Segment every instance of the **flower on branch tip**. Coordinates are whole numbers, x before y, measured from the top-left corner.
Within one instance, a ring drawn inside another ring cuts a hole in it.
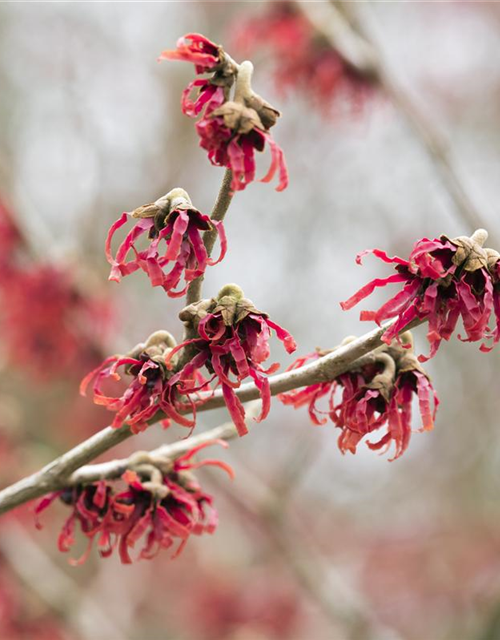
[[[262,399],[262,412],[257,421],[263,420],[269,413],[271,395],[267,374],[275,371],[279,366],[276,362],[266,369],[261,366],[270,356],[269,339],[273,330],[289,354],[296,349],[296,344],[292,336],[284,329],[269,319],[267,314],[257,310],[251,301],[245,297],[241,289],[235,285],[225,285],[215,299],[201,301],[185,308],[178,317],[199,336],[180,344],[172,350],[167,358],[167,366],[171,366],[169,361],[178,350],[190,347],[193,351],[193,357],[171,380],[181,379],[192,371],[205,366],[216,381],[216,386],[221,385],[224,400],[240,436],[247,434],[245,422],[245,411],[235,392],[245,378],[251,377],[258,388]]]
[[[183,376],[174,376],[166,364],[167,357],[171,363],[171,353],[177,343],[167,331],[157,331],[151,335],[145,343],[137,345],[129,354],[121,356],[111,356],[83,379],[80,388],[81,395],[85,395],[89,384],[93,380],[93,400],[95,404],[102,405],[116,414],[111,425],[114,429],[128,424],[134,434],[145,430],[158,411],[163,411],[167,417],[161,422],[166,429],[169,425],[171,420],[183,426],[191,428],[195,426],[196,402],[191,396],[198,396],[200,391],[204,389],[208,390],[207,382],[198,370],[186,370]],[[102,388],[109,382],[117,382],[121,380],[120,368],[132,379],[121,395],[108,397]],[[193,411],[193,418],[189,419],[180,414],[184,410]]]
[[[395,454],[391,461],[401,456],[408,447],[412,430],[412,399],[417,395],[422,423],[421,431],[432,430],[439,401],[430,381],[413,352],[411,336],[407,331],[402,337],[403,343],[383,347],[364,360],[360,366],[338,376],[332,380],[311,385],[302,389],[280,394],[279,399],[286,405],[291,405],[297,408],[308,406],[311,421],[317,425],[325,424],[328,418],[342,431],[337,444],[342,453],[348,451],[355,453],[358,444],[364,437],[386,427],[386,432],[377,442],[366,442],[370,449],[387,449],[394,442]],[[308,361],[318,359],[329,352],[318,351],[296,360],[288,370],[300,368]],[[323,398],[327,399],[327,410],[318,409],[318,402]],[[435,406],[431,410],[431,398]]]
[[[485,230],[477,230],[471,238],[463,236],[451,239],[445,236],[432,240],[425,238],[416,242],[408,260],[397,257],[392,258],[379,249],[362,252],[355,259],[359,265],[364,254],[371,253],[385,262],[395,264],[396,274],[382,279],[376,278],[366,285],[340,306],[347,311],[373,292],[375,288],[392,283],[402,283],[404,288],[376,311],[361,311],[360,320],[373,320],[380,325],[384,320],[396,318],[395,322],[384,332],[382,339],[388,344],[414,319],[428,319],[427,339],[430,345],[430,355],[418,357],[422,361],[434,356],[443,340],[449,340],[454,331],[458,321],[461,316],[466,337],[458,336],[461,341],[473,342],[493,338],[493,345],[500,339],[500,329],[493,334],[487,325],[493,310],[499,323],[500,314],[499,294],[494,286],[495,277],[494,270],[500,256],[492,250],[482,248],[488,234]],[[483,344],[480,349],[484,351],[491,348]]]
[[[208,114],[228,99],[230,90],[235,80],[238,67],[234,61],[226,54],[221,46],[214,43],[200,34],[188,34],[177,41],[177,50],[166,50],[160,55],[159,60],[165,59],[192,62],[195,66],[196,75],[211,73],[210,78],[197,78],[187,86],[182,95],[181,105],[183,113],[190,117],[196,117],[204,110]],[[191,95],[195,89],[197,93],[196,100],[192,100]]]
[[[278,171],[279,176],[278,191],[284,190],[288,183],[288,174],[283,152],[270,135],[269,130],[276,122],[280,112],[252,91],[251,85],[252,65],[248,60],[238,66],[222,48],[199,34],[189,34],[178,41],[176,50],[162,52],[160,59],[182,60],[194,63],[196,74],[212,73],[211,77],[194,79],[183,92],[181,103],[183,113],[191,117],[202,116],[196,125],[201,147],[207,151],[209,160],[213,165],[225,167],[232,170],[232,192],[242,190],[255,179],[255,151],[263,151],[267,143],[271,153],[271,166],[261,182],[270,182]],[[196,89],[197,95],[194,100],[190,97]],[[231,100],[230,94],[235,84],[234,96]]]
[[[190,33],[178,39],[176,50],[164,50],[158,58],[160,61],[165,59],[186,61],[195,64],[195,69],[197,74],[202,74],[216,69],[223,64],[225,55],[222,46],[215,44],[203,35],[194,33]]]
[[[87,559],[95,539],[100,557],[109,557],[118,546],[121,563],[128,564],[132,562],[130,552],[140,540],[144,541],[137,559],[153,559],[161,549],[167,549],[179,543],[172,557],[177,557],[183,550],[190,536],[214,532],[218,523],[217,512],[213,506],[213,497],[204,491],[191,470],[208,465],[221,467],[232,479],[234,475],[232,468],[222,461],[209,459],[198,462],[192,461],[195,454],[204,447],[217,443],[227,448],[227,443],[221,440],[211,440],[195,447],[174,460],[168,459],[159,460],[139,451],[131,458],[129,467],[120,480],[126,485],[122,489],[117,481],[101,480],[84,486],[78,485],[48,494],[35,507],[36,527],[41,528],[38,516],[58,498],[73,510],[61,529],[57,545],[61,552],[69,552],[75,543],[75,529],[79,526],[81,532],[88,540],[86,552],[77,560],[70,560],[70,564],[80,565]]]
[[[179,297],[185,294],[190,282],[203,275],[207,266],[218,264],[225,256],[227,245],[224,227],[222,221],[214,221],[194,208],[188,195],[183,189],[175,188],[154,203],[141,206],[130,214],[125,213],[110,228],[106,243],[106,257],[112,267],[109,279],[119,282],[122,277],[141,269],[147,274],[153,286],[161,286],[170,297]],[[221,250],[218,260],[214,260],[209,257],[201,235],[204,231],[215,231],[220,238]],[[136,224],[127,235],[113,257],[111,249],[112,240],[116,231],[126,224],[130,217],[137,219]],[[150,243],[146,249],[140,250],[135,246],[142,234],[147,234]],[[183,276],[185,283],[184,287],[177,289]],[[164,250],[160,247],[164,244]]]

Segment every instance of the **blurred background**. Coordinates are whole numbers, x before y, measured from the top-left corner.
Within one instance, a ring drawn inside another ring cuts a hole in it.
[[[473,232],[459,213],[434,164],[400,108],[380,86],[356,77],[311,27],[309,44],[302,48],[287,37],[281,3],[245,2],[83,3],[1,4],[0,9],[0,281],[2,339],[0,349],[0,479],[3,487],[33,471],[107,424],[110,414],[78,395],[79,379],[107,354],[127,351],[157,328],[165,328],[181,339],[182,327],[176,316],[183,305],[150,286],[144,273],[110,284],[103,248],[106,231],[121,213],[153,201],[177,185],[186,189],[201,212],[210,212],[224,171],[210,166],[198,142],[193,122],[180,112],[180,93],[194,75],[191,65],[155,60],[184,33],[199,32],[222,44],[238,62],[249,56],[255,63],[254,89],[284,113],[272,134],[285,152],[290,174],[289,189],[277,194],[270,185],[255,183],[235,196],[226,223],[230,251],[223,262],[206,273],[205,296],[213,296],[224,283],[237,282],[256,305],[293,333],[301,354],[337,345],[346,335],[366,333],[372,326],[358,322],[358,310],[343,313],[338,305],[371,278],[389,271],[369,257],[362,268],[353,262],[357,251],[375,247],[406,257],[416,239],[446,234],[451,237]],[[306,411],[274,404],[269,419],[219,455],[237,470],[234,483],[201,469],[198,477],[215,497],[221,522],[215,535],[192,540],[181,557],[172,562],[167,551],[152,561],[123,566],[117,557],[99,559],[95,550],[83,568],[70,567],[55,541],[67,513],[62,504],[44,514],[44,530],[35,532],[31,504],[3,517],[0,526],[0,637],[5,640],[275,640],[362,640],[366,638],[421,640],[500,639],[500,522],[499,353],[486,354],[453,338],[427,366],[442,402],[433,433],[415,434],[406,455],[392,463],[361,444],[355,456],[339,454],[334,424],[312,427]],[[497,204],[500,193],[500,5],[493,3],[372,3],[354,4],[359,27],[369,34],[404,94],[450,142],[450,153],[461,181],[492,236],[500,238]],[[108,459],[186,436],[185,429],[174,426],[166,432],[156,426],[108,454]],[[210,428],[228,419],[223,410],[201,414],[197,429]],[[424,327],[415,331],[417,350],[427,352]],[[292,362],[277,343],[273,356],[285,367]],[[388,289],[370,299],[369,309],[387,299]],[[258,158],[262,176],[269,159]]]

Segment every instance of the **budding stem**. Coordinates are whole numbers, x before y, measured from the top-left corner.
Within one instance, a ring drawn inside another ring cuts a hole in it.
[[[477,229],[471,237],[471,240],[476,243],[480,246],[482,247],[488,238],[488,233],[485,229],[479,228],[481,229]]]
[[[251,86],[251,80],[254,68],[252,63],[248,60],[241,63],[239,69],[235,87],[234,101],[237,102],[244,103],[245,98],[250,98],[253,93]]]

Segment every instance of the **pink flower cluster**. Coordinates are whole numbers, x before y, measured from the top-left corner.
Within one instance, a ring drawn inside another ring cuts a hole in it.
[[[213,505],[213,498],[203,490],[191,471],[202,466],[211,465],[220,467],[233,477],[233,470],[222,461],[212,460],[195,462],[191,459],[200,449],[215,443],[228,447],[224,441],[214,440],[197,446],[178,458],[168,463],[168,469],[162,470],[148,463],[136,464],[136,470],[127,470],[121,477],[126,486],[123,490],[118,490],[113,482],[103,480],[83,486],[71,487],[49,494],[39,502],[35,510],[37,527],[42,528],[37,516],[58,498],[73,510],[61,529],[57,545],[61,552],[69,552],[75,543],[75,530],[77,526],[88,541],[87,549],[81,558],[69,562],[74,565],[82,564],[87,559],[95,540],[101,557],[109,557],[117,547],[122,564],[132,563],[130,552],[140,541],[145,540],[137,559],[150,559],[156,556],[160,550],[171,548],[178,542],[173,558],[180,554],[191,536],[214,532],[218,522],[217,513]]]
[[[360,320],[374,320],[380,325],[384,320],[396,318],[395,322],[384,332],[383,339],[388,345],[411,321],[427,319],[429,326],[427,336],[430,347],[429,358],[434,356],[443,340],[449,340],[456,327],[458,321],[461,317],[466,337],[458,336],[460,340],[471,342],[493,339],[492,346],[481,345],[481,351],[489,351],[500,339],[500,289],[498,285],[498,265],[500,257],[497,251],[482,248],[488,234],[483,230],[479,230],[471,237],[459,237],[451,240],[444,236],[433,240],[423,239],[416,242],[408,260],[397,257],[392,258],[379,249],[363,252],[355,259],[359,265],[363,256],[370,252],[385,262],[395,264],[396,273],[383,279],[376,278],[340,305],[347,311],[373,292],[377,288],[392,283],[403,284],[403,289],[376,311],[361,311]],[[492,312],[496,314],[497,328],[493,333],[488,326]],[[420,355],[420,361],[428,359]]]
[[[373,450],[388,448],[394,441],[395,453],[393,460],[402,455],[409,445],[412,429],[412,400],[417,395],[423,431],[432,430],[439,401],[430,381],[412,352],[409,334],[405,334],[406,345],[394,345],[375,354],[364,364],[329,381],[311,385],[302,389],[280,394],[279,398],[286,405],[291,405],[295,408],[307,406],[311,420],[315,425],[324,425],[329,418],[341,431],[337,445],[343,454],[347,451],[355,454],[358,443],[365,437],[385,427],[386,431],[378,441],[366,443]],[[298,359],[289,370],[301,367],[309,361],[317,359],[327,353],[318,351]],[[319,409],[318,404],[322,398],[327,399],[327,410]],[[432,397],[434,401],[434,409],[430,408]]]
[[[266,369],[262,365],[270,356],[269,340],[273,330],[289,354],[297,348],[293,337],[264,313],[257,310],[251,301],[245,298],[240,288],[235,285],[228,285],[219,292],[217,299],[203,300],[187,307],[180,313],[180,318],[196,332],[197,336],[177,345],[171,335],[164,331],[157,332],[125,356],[111,356],[83,379],[81,389],[83,395],[93,379],[93,401],[116,414],[111,425],[116,429],[128,424],[134,433],[144,430],[161,410],[165,415],[164,426],[168,428],[171,420],[183,426],[194,428],[196,419],[196,408],[207,401],[219,384],[228,409],[240,435],[246,435],[245,411],[235,392],[243,380],[252,378],[259,390],[262,398],[262,410],[258,422],[269,414],[271,395],[267,375],[277,370],[279,366],[276,362]],[[119,396],[108,396],[103,389],[108,382],[121,380],[120,367],[131,379],[127,387]],[[189,349],[189,357],[182,364],[178,357]],[[208,380],[201,372],[204,366],[211,376]],[[181,414],[188,412],[193,413],[192,420]]]
[[[268,172],[260,181],[269,183],[278,172],[279,177],[278,192],[288,185],[288,175],[283,152],[271,137],[269,130],[280,116],[279,112],[252,91],[250,87],[251,63],[236,64],[224,51],[221,46],[215,44],[200,34],[188,34],[178,41],[176,50],[167,50],[161,54],[160,59],[181,60],[193,63],[197,74],[211,73],[211,78],[199,78],[190,83],[183,93],[181,104],[183,113],[191,117],[202,116],[195,126],[200,139],[200,146],[208,152],[208,158],[213,165],[226,167],[232,171],[232,191],[242,190],[255,179],[255,151],[263,151],[267,142],[271,153],[271,164]],[[232,84],[236,84],[234,99],[230,99]],[[199,93],[194,101],[191,96],[194,89]]]
[[[205,273],[206,267],[218,264],[225,256],[227,245],[223,222],[211,219],[193,207],[187,193],[181,189],[174,189],[154,203],[141,206],[131,214],[125,213],[113,224],[109,231],[106,243],[106,256],[112,267],[109,279],[119,282],[122,277],[141,269],[147,274],[153,286],[161,286],[170,297],[179,297],[184,295],[190,283]],[[216,231],[220,239],[221,248],[220,257],[216,260],[209,258],[201,234],[206,231]],[[115,232],[126,224],[130,217],[138,219],[135,225],[119,246],[114,257],[110,248]],[[146,233],[151,243],[144,249],[140,251],[136,245],[139,240]],[[177,289],[183,276],[186,285]],[[164,243],[164,252],[159,248]],[[128,259],[131,252],[132,258]]]
[[[94,381],[92,386],[94,403],[101,405],[115,413],[111,427],[120,428],[125,423],[129,425],[133,433],[141,432],[149,426],[149,421],[161,410],[167,416],[162,422],[164,427],[170,426],[170,421],[191,428],[195,426],[196,404],[190,394],[197,394],[204,389],[208,389],[208,382],[197,369],[186,371],[184,376],[173,375],[167,367],[166,361],[176,344],[169,332],[159,331],[151,335],[145,344],[139,344],[126,356],[111,356],[84,378],[79,391],[84,395],[90,382]],[[102,390],[106,383],[121,380],[120,367],[132,379],[120,396],[109,396]],[[194,419],[189,419],[180,414],[184,410],[192,410]]]
[[[167,362],[179,350],[191,346],[196,350],[192,359],[177,375],[183,378],[186,370],[190,374],[193,368],[206,367],[216,381],[215,386],[221,385],[224,400],[240,436],[247,434],[244,408],[234,391],[248,377],[252,378],[260,392],[262,400],[262,411],[257,421],[263,420],[269,413],[271,396],[267,374],[274,372],[279,366],[276,362],[266,369],[261,366],[270,356],[269,339],[273,330],[289,354],[296,349],[296,344],[292,336],[283,328],[269,319],[266,313],[258,311],[250,300],[245,298],[240,288],[235,285],[228,285],[219,292],[217,299],[203,300],[184,309],[180,316],[184,322],[194,325],[199,337],[183,342],[173,349],[167,357]]]

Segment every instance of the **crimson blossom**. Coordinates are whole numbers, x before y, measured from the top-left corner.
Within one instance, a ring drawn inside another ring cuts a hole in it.
[[[337,445],[342,453],[349,451],[354,454],[358,444],[363,438],[385,427],[387,432],[376,442],[366,442],[369,448],[376,450],[395,444],[395,454],[391,461],[402,455],[409,445],[412,429],[412,398],[417,395],[422,423],[421,432],[433,429],[435,416],[439,401],[430,381],[412,351],[411,337],[408,332],[402,337],[404,345],[394,345],[369,357],[360,366],[329,381],[310,385],[302,389],[280,394],[279,399],[286,405],[291,405],[296,409],[307,405],[311,421],[316,425],[325,425],[328,417],[341,431]],[[329,352],[317,351],[297,359],[288,370],[299,368],[309,361],[318,359]],[[327,399],[327,410],[318,409],[318,402],[323,398]],[[435,407],[431,410],[431,397]]]
[[[191,82],[182,94],[181,107],[184,114],[190,117],[197,117],[203,109],[208,114],[228,99],[229,91],[235,80],[237,73],[238,65],[226,54],[221,46],[212,42],[203,35],[192,33],[179,38],[176,50],[166,50],[159,56],[159,60],[179,60],[193,63],[195,67],[195,74],[200,75],[208,73],[214,74],[209,78],[200,78]],[[192,101],[189,95],[196,89],[198,93],[196,100]]]
[[[196,331],[198,337],[185,341],[174,348],[166,357],[167,366],[171,366],[170,360],[178,350],[190,347],[194,350],[194,355],[185,367],[172,377],[171,382],[177,382],[193,371],[205,366],[212,375],[212,379],[217,379],[216,386],[221,385],[224,400],[240,436],[244,435],[248,432],[245,422],[245,411],[234,390],[239,387],[244,379],[251,377],[258,388],[262,399],[262,411],[257,421],[263,420],[269,414],[271,394],[267,375],[277,370],[280,364],[276,363],[265,369],[261,366],[270,356],[269,338],[273,330],[289,354],[296,349],[296,344],[292,336],[283,328],[269,319],[267,314],[257,310],[251,301],[245,298],[241,289],[235,285],[226,285],[219,293],[216,299],[204,300],[188,306],[181,312],[180,317],[188,326]]]
[[[193,207],[188,194],[182,189],[176,188],[155,202],[140,207],[130,214],[125,212],[110,228],[106,243],[106,256],[112,267],[109,279],[119,282],[122,277],[141,269],[147,274],[153,286],[161,286],[170,297],[179,297],[185,294],[190,282],[204,274],[206,267],[218,264],[225,256],[227,245],[223,223],[211,219]],[[222,244],[219,259],[214,260],[209,257],[201,235],[204,231],[216,231]],[[115,232],[127,223],[129,217],[139,219],[120,245],[114,257],[110,246]],[[137,250],[136,243],[143,234],[147,234],[150,244],[145,250]],[[177,291],[182,275],[186,284]],[[163,241],[166,251],[161,252],[160,245]],[[130,252],[134,256],[128,260]],[[171,268],[166,273],[165,268]]]
[[[340,306],[347,311],[373,292],[375,288],[385,286],[390,283],[403,283],[403,289],[376,311],[362,311],[359,318],[365,321],[374,320],[380,325],[383,321],[392,318],[397,319],[384,333],[382,338],[388,345],[411,321],[427,319],[429,326],[427,336],[430,347],[429,357],[418,356],[422,362],[434,356],[443,340],[449,340],[461,316],[466,337],[457,336],[462,341],[473,342],[494,337],[494,342],[498,341],[499,335],[493,336],[487,325],[494,307],[493,284],[489,267],[492,251],[483,249],[483,244],[487,238],[487,231],[477,230],[471,238],[463,236],[450,240],[445,236],[432,240],[424,238],[416,242],[408,260],[397,257],[390,257],[383,251],[377,249],[361,252],[355,260],[361,265],[361,258],[370,252],[385,262],[395,264],[396,274],[382,279],[376,278],[366,285]],[[496,316],[500,318],[500,306],[497,302],[495,308]],[[484,343],[480,349],[488,350]]]
[[[200,78],[190,83],[183,93],[181,104],[183,113],[191,117],[202,116],[196,125],[201,147],[207,151],[209,160],[213,165],[225,167],[232,170],[231,191],[242,190],[255,179],[255,151],[263,151],[267,143],[271,153],[271,166],[260,182],[270,182],[278,172],[279,182],[275,190],[282,191],[288,185],[288,174],[283,152],[270,135],[269,131],[281,113],[252,91],[250,82],[253,66],[248,60],[239,65],[219,46],[199,34],[188,34],[178,41],[176,50],[167,50],[161,54],[160,59],[180,60],[193,62],[197,74],[212,73],[211,78]],[[194,102],[190,97],[194,89],[199,92]],[[230,92],[234,82],[235,86],[234,98],[230,101]]]
[[[195,427],[196,402],[190,397],[206,387],[207,382],[198,370],[185,371],[181,381],[179,375],[173,380],[172,373],[166,366],[166,359],[177,343],[167,331],[157,331],[150,336],[145,344],[139,344],[129,354],[122,356],[115,355],[108,358],[84,378],[79,389],[84,396],[89,384],[93,379],[93,400],[95,404],[102,405],[115,414],[111,427],[119,428],[126,424],[130,426],[133,433],[141,432],[149,426],[149,422],[161,409],[167,416],[162,422],[165,428],[170,426],[170,419],[185,427]],[[127,387],[120,396],[109,396],[104,393],[103,387],[107,381],[117,381],[121,379],[119,368],[123,368],[125,374],[132,378]],[[193,419],[188,419],[179,412],[183,410],[193,411]]]
[[[118,491],[114,483],[103,480],[86,485],[70,487],[49,494],[39,502],[35,509],[37,529],[42,527],[37,517],[58,498],[73,510],[61,529],[57,545],[61,552],[68,552],[75,543],[75,529],[78,524],[82,533],[89,540],[86,552],[77,560],[71,559],[69,564],[76,565],[84,563],[88,557],[95,538],[100,557],[110,557],[117,546],[122,564],[130,564],[132,560],[129,551],[145,536],[144,544],[137,559],[152,559],[163,549],[169,548],[180,541],[172,557],[177,557],[182,551],[191,535],[200,535],[214,532],[218,523],[217,512],[213,506],[213,497],[203,490],[191,470],[208,465],[219,466],[233,479],[233,469],[222,461],[210,459],[195,463],[192,458],[202,448],[217,443],[227,448],[227,443],[220,440],[212,440],[195,447],[173,461],[166,461],[163,466],[154,466],[146,455],[144,459],[123,474],[122,479],[126,486],[123,491]]]

